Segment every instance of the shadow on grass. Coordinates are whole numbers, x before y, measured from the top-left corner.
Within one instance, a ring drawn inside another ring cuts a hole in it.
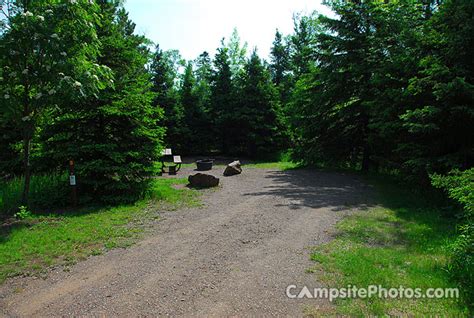
[[[391,219],[387,220],[390,224],[398,224],[398,226],[394,226],[400,234],[408,246],[412,248],[421,247],[428,250],[433,247],[440,246],[455,236],[457,220],[455,216],[459,211],[455,209],[450,209],[443,206],[446,202],[444,197],[439,192],[422,190],[418,189],[414,186],[412,188],[389,179],[383,179],[380,177],[374,176],[369,178],[370,182],[374,184],[378,188],[377,195],[377,199],[383,207],[393,211],[400,222],[396,223]],[[410,226],[410,231],[405,231],[401,225]]]
[[[8,238],[8,237],[12,231],[17,230],[31,226],[30,224],[24,222],[18,221],[17,222],[11,223],[4,223],[0,225],[0,244],[7,242]]]
[[[367,181],[375,186],[374,201],[377,205],[367,211],[362,211],[349,216],[337,224],[337,229],[333,241],[316,247],[311,257],[316,263],[315,268],[319,270],[319,277],[332,287],[343,287],[349,284],[359,286],[380,285],[386,288],[402,286],[426,290],[430,288],[447,288],[458,287],[459,283],[453,280],[449,273],[449,260],[450,246],[456,237],[456,219],[452,216],[448,216],[438,204],[442,201],[433,194],[426,196],[420,191],[396,183],[384,177],[368,177]],[[346,315],[397,315],[410,316],[429,315],[454,316],[466,313],[466,308],[462,299],[391,299],[371,298],[369,299],[339,299],[336,303],[337,314]]]
[[[23,220],[19,220],[13,217],[6,218],[0,221],[0,244],[7,242],[9,237],[12,232],[41,224],[46,224],[53,225],[57,223],[70,221],[79,223],[83,219],[87,218],[92,219],[96,218],[101,220],[106,214],[115,217],[118,215],[125,216],[131,211],[135,211],[138,206],[142,206],[147,202],[160,202],[160,206],[166,204],[171,206],[180,202],[186,204],[194,200],[191,192],[185,189],[186,179],[182,178],[158,179],[154,180],[149,192],[141,199],[131,203],[103,204],[92,204],[88,199],[89,204],[85,203],[81,206],[77,207],[71,207],[47,209],[38,209],[34,210],[33,216]],[[119,211],[117,214],[113,211]]]

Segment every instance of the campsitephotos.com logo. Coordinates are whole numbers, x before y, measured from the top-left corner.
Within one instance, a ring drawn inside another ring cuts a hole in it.
[[[299,287],[295,285],[289,285],[286,289],[286,297],[293,299],[302,299],[306,298],[313,299],[328,299],[332,301],[336,299],[361,298],[361,299],[370,298],[381,298],[390,299],[403,298],[407,299],[428,298],[434,299],[447,298],[459,298],[459,288],[428,288],[424,289],[420,288],[412,288],[401,286],[394,288],[386,288],[380,285],[371,285],[361,288],[354,285],[349,285],[343,288],[334,288],[318,287],[310,289],[307,286]]]

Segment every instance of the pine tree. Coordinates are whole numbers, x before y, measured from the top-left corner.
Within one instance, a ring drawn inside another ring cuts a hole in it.
[[[230,67],[233,79],[237,78],[242,70],[245,63],[245,59],[247,51],[247,45],[246,41],[242,46],[240,42],[240,37],[236,28],[234,28],[229,40],[226,45],[228,52]]]
[[[338,13],[338,18],[332,18],[320,16],[316,21],[319,25],[319,33],[314,33],[318,29],[309,27],[315,22],[306,16],[295,20],[295,28],[293,61],[298,79],[292,102],[292,122],[302,154],[310,164],[322,160],[328,160],[334,162],[351,162],[357,165],[362,155],[364,164],[368,163],[365,158],[368,153],[367,140],[368,115],[364,103],[370,92],[364,84],[370,80],[371,72],[368,63],[368,36],[369,28],[364,29],[367,21],[362,7],[348,3],[337,2],[332,8]],[[311,46],[312,39],[318,39],[316,48]],[[310,66],[317,61],[318,67]]]
[[[270,63],[269,68],[271,72],[273,82],[278,90],[281,107],[285,110],[294,87],[291,70],[290,57],[289,53],[290,49],[289,45],[285,42],[281,33],[276,29],[275,38],[270,53]]]
[[[294,33],[290,38],[290,52],[291,64],[294,76],[298,79],[302,75],[308,73],[312,64],[314,64],[314,53],[315,37],[318,32],[318,22],[317,17],[313,15],[309,16],[294,15],[293,19],[294,25]]]
[[[228,154],[232,146],[232,138],[239,134],[239,127],[235,124],[234,107],[234,88],[232,80],[232,75],[228,53],[228,49],[223,45],[217,50],[214,60],[214,68],[212,73],[211,90],[211,103],[212,107],[211,114],[215,124],[215,129],[217,138],[216,143],[220,151]]]
[[[117,3],[105,1],[100,3],[102,19],[100,25],[97,25],[99,38],[102,43],[100,63],[110,68],[114,75],[114,86],[101,92],[87,103],[76,103],[56,114],[56,118],[44,131],[45,149],[50,159],[62,165],[68,159],[76,160],[76,171],[80,194],[83,199],[87,197],[104,202],[127,202],[135,200],[145,191],[149,181],[148,176],[153,172],[153,165],[159,156],[163,130],[157,125],[162,112],[160,108],[151,106],[154,95],[151,91],[150,78],[145,67],[148,61],[149,52],[146,47],[147,41],[144,37],[133,34],[134,24],[128,19],[128,15]]]
[[[275,38],[270,52],[271,56],[271,62],[270,66],[272,77],[272,79],[276,86],[280,86],[280,84],[284,83],[285,77],[285,73],[289,71],[289,54],[288,48],[283,41],[282,35],[277,29],[275,34]]]
[[[244,68],[243,74],[240,80],[239,91],[240,98],[238,104],[236,117],[238,121],[240,129],[240,138],[237,142],[240,151],[252,157],[264,157],[276,152],[282,144],[283,131],[282,129],[277,91],[273,85],[270,74],[264,66],[255,49],[252,53]]]
[[[192,154],[199,153],[200,151],[205,145],[201,144],[201,131],[204,115],[202,109],[199,108],[198,99],[195,90],[196,81],[193,70],[193,65],[191,61],[189,61],[184,71],[183,78],[180,90],[180,102],[183,108],[183,131],[184,129],[183,138],[183,148],[184,154]]]
[[[474,145],[473,141],[474,113],[474,61],[472,54],[474,47],[474,23],[473,19],[474,9],[474,2],[466,0],[447,1],[437,10],[433,12],[433,6],[426,6],[428,20],[424,24],[424,32],[419,42],[423,44],[420,48],[425,56],[418,60],[419,72],[410,81],[408,89],[411,98],[415,101],[407,111],[400,115],[402,125],[409,134],[401,143],[398,152],[403,161],[403,167],[407,173],[412,173],[418,176],[426,175],[426,171],[446,173],[452,169],[467,169],[474,164]]]
[[[198,100],[199,106],[201,108],[206,112],[209,112],[211,93],[211,88],[210,84],[212,73],[212,64],[210,56],[207,52],[203,52],[194,62],[195,67],[196,87],[196,92]]]
[[[150,68],[150,72],[152,76],[152,89],[156,94],[153,104],[156,108],[160,108],[164,110],[164,115],[162,120],[162,124],[166,129],[166,134],[164,140],[166,147],[171,147],[175,152],[180,153],[184,149],[183,140],[185,138],[184,133],[183,111],[182,106],[179,102],[179,93],[174,81],[178,76],[176,63],[179,63],[180,56],[175,52],[165,52],[160,49],[159,45],[156,45]]]

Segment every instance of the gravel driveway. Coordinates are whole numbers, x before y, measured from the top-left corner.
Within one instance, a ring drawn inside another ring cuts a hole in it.
[[[332,227],[342,216],[357,208],[363,208],[370,204],[371,189],[354,175],[305,170],[280,171],[269,169],[248,169],[240,175],[221,178],[221,184],[218,190],[205,190],[203,207],[161,213],[162,219],[144,239],[129,249],[116,249],[77,264],[68,272],[58,269],[51,272],[47,279],[19,278],[10,280],[0,288],[0,312],[7,316],[134,316],[275,316],[302,316],[307,309],[321,311],[331,305],[325,300],[304,299],[300,300],[286,298],[286,286],[292,284],[313,288],[319,286],[317,274],[310,274],[306,270],[313,265],[309,258],[311,247],[330,240]],[[191,169],[182,169],[181,176],[191,173]],[[212,172],[217,175],[223,171],[219,168]]]

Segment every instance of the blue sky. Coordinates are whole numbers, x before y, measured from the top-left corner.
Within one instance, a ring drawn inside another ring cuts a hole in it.
[[[293,28],[292,13],[303,12],[309,13],[315,10],[325,14],[330,13],[329,9],[321,4],[321,0],[182,0],[126,0],[125,8],[129,11],[130,17],[137,25],[136,32],[145,35],[164,49],[178,49],[185,59],[194,59],[205,50],[213,55],[222,37],[229,38],[235,26],[238,30],[241,40],[248,42],[249,50],[257,45],[260,56],[267,58],[277,28],[285,35],[291,33]]]

